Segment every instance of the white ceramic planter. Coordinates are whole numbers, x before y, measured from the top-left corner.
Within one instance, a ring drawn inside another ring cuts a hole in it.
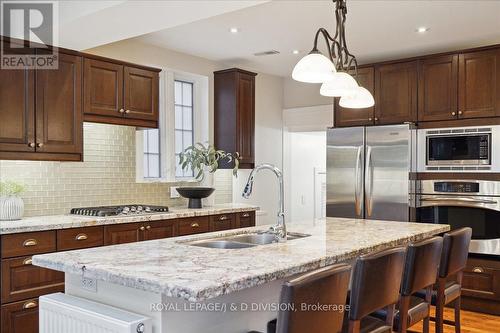
[[[17,220],[22,219],[24,212],[24,203],[21,197],[15,196],[5,196],[0,198],[0,220]]]

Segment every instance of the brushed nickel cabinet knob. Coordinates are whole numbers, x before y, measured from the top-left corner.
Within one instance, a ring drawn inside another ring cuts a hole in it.
[[[120,110],[119,108],[119,113],[124,113],[125,111],[122,107]]]
[[[126,111],[125,109],[125,113],[128,114],[131,112],[131,111],[127,109]]]
[[[368,119],[368,121],[372,121],[373,120],[370,116]]]
[[[456,112],[453,112],[451,113],[453,117],[454,116],[456,115]]]
[[[461,115],[464,113],[462,111],[458,111],[458,114]]]
[[[146,230],[150,230],[151,228],[151,227],[149,224],[147,227],[146,225]]]
[[[139,229],[142,231],[146,230],[145,229],[144,225],[143,227],[142,225]]]
[[[42,143],[38,143],[37,146],[39,148],[43,147],[45,145]]]
[[[374,120],[377,121],[380,119],[377,117],[375,117]]]
[[[29,144],[28,142],[28,146],[31,148],[34,148],[36,146],[34,142],[30,142]]]

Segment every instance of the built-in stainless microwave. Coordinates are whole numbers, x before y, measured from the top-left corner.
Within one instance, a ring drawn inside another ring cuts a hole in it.
[[[434,129],[419,129],[417,135],[417,172],[500,172],[500,125],[490,125],[492,126],[472,127],[438,128]]]

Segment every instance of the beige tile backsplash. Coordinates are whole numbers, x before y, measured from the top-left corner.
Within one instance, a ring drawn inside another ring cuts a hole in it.
[[[135,128],[123,126],[84,123],[84,162],[0,161],[0,179],[19,181],[26,185],[26,191],[22,196],[25,203],[25,216],[38,216],[43,215],[66,214],[73,207],[77,207],[134,203],[165,205],[171,206],[185,204],[184,199],[170,199],[170,186],[179,184],[153,183],[136,183],[135,166]],[[215,178],[216,191],[215,203],[232,202],[231,173],[225,170],[217,172]]]

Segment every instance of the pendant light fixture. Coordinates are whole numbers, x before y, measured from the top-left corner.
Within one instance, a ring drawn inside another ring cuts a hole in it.
[[[322,83],[320,94],[325,96],[334,97],[340,97],[339,103],[342,107],[351,108],[362,108],[374,106],[374,99],[370,92],[366,89],[359,86],[355,78],[357,78],[357,58],[348,51],[345,35],[345,24],[347,11],[346,0],[332,0],[335,6],[336,26],[335,35],[332,37],[325,28],[320,28],[316,33],[312,51],[297,63],[292,73],[292,78],[297,81],[311,83]],[[328,57],[324,56],[318,49],[318,37],[322,35],[327,45],[328,53]],[[354,77],[348,73],[354,73]]]

